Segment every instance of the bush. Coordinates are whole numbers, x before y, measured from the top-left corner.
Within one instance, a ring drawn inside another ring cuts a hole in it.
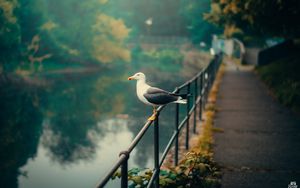
[[[218,166],[212,159],[211,153],[195,151],[187,153],[185,157],[180,163],[179,165],[174,168],[167,170],[161,170],[159,180],[160,187],[165,188],[172,188],[176,187],[180,188],[216,188],[220,187],[220,180],[221,174]],[[152,170],[147,168],[145,169],[134,168],[128,171],[129,188],[139,187],[141,188],[146,187],[152,175]],[[117,171],[114,176],[113,179],[116,177],[121,177],[120,171]]]
[[[297,54],[291,56],[274,62],[268,65],[256,68],[262,80],[270,87],[274,94],[277,99],[283,104],[291,108],[296,111],[300,112],[300,56]]]

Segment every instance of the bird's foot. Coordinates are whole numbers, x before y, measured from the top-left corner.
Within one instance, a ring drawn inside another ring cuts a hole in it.
[[[156,113],[153,113],[155,114],[151,114],[153,115],[149,117],[148,120],[149,121],[154,121],[156,118]]]

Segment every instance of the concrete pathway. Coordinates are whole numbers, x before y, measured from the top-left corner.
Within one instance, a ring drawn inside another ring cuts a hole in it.
[[[290,183],[295,181],[299,188],[300,188],[300,117],[292,113],[287,109],[281,105],[270,96],[266,87],[259,79],[251,69],[242,67],[238,68],[232,64],[228,64],[223,79],[221,83],[217,103],[217,107],[219,111],[216,116],[216,126],[224,130],[224,133],[214,133],[215,145],[214,149],[215,153],[215,159],[222,167],[223,174],[222,183],[222,188],[287,188]]]

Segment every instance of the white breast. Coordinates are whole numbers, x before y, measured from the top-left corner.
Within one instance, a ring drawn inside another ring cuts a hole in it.
[[[136,88],[136,92],[139,99],[139,100],[148,105],[152,105],[152,104],[148,102],[144,96],[143,96],[146,91],[150,88],[150,86],[144,82],[140,80],[138,80],[137,83]]]

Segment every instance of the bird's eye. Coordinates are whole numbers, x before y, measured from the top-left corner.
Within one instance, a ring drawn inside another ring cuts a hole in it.
[[[137,76],[140,76],[140,74],[137,74]]]

